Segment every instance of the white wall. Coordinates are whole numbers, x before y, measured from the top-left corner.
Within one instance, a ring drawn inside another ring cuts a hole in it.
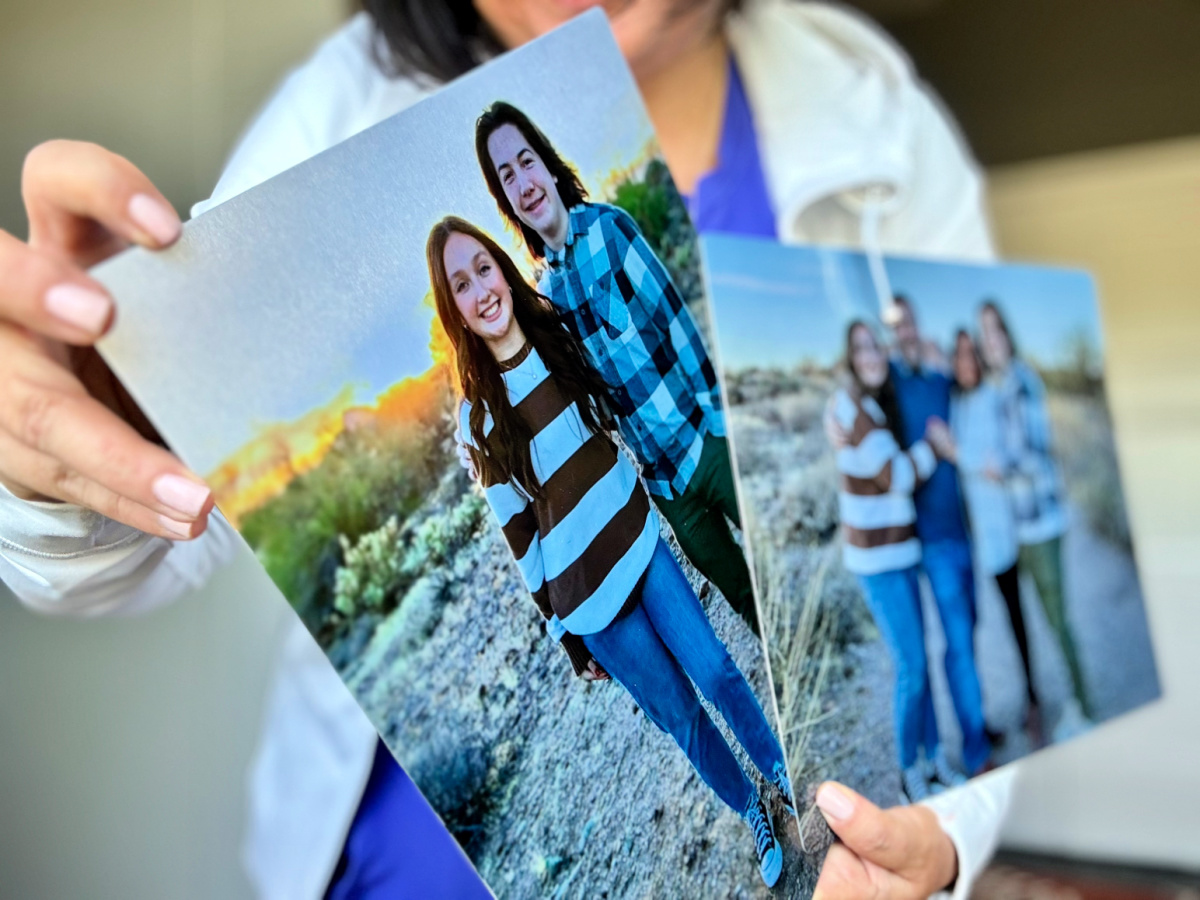
[[[1082,265],[1096,274],[1106,332],[1109,386],[1135,542],[1165,699],[1100,730],[1077,744],[1055,749],[1027,762],[1004,838],[1010,847],[1200,869],[1200,469],[1200,176],[1200,139],[1189,139],[1010,167],[991,173],[992,198],[999,240],[1008,258]]]
[[[86,621],[53,620],[26,611],[0,586],[0,896],[12,898],[202,900],[251,896],[239,859],[243,819],[243,775],[259,730],[264,686],[289,609],[249,553],[213,579],[204,591],[162,611],[138,619]]]
[[[308,54],[319,36],[331,30],[351,6],[351,0],[54,0],[0,0],[0,209],[0,227],[24,236],[25,220],[19,197],[19,174],[24,155],[35,143],[55,137],[96,141],[136,162],[182,211],[209,193],[232,142],[283,72]]]

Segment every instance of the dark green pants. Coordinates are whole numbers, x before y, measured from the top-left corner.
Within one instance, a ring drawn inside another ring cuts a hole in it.
[[[733,609],[741,616],[757,636],[760,632],[750,576],[744,553],[733,537],[729,522],[741,527],[728,445],[725,439],[709,435],[704,441],[701,458],[687,488],[681,496],[670,499],[654,496],[655,503],[672,529],[684,554],[701,573],[715,585]]]
[[[1021,546],[1019,550],[1019,567],[1030,574],[1035,584],[1039,598],[1048,621],[1059,643],[1065,658],[1075,692],[1085,715],[1094,718],[1094,711],[1091,704],[1070,626],[1067,620],[1064,582],[1061,538],[1057,537],[1043,543]]]

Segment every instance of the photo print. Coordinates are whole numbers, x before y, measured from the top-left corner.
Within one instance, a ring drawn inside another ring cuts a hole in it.
[[[393,118],[197,217],[176,247],[160,255],[131,251],[95,271],[121,301],[121,319],[101,350],[174,450],[212,485],[221,511],[238,529],[389,745],[498,897],[767,896],[809,896],[812,868],[801,858],[786,766],[741,532],[694,233],[605,17],[597,11],[492,62]]]
[[[1059,743],[1158,697],[1160,691],[1126,513],[1105,389],[1103,341],[1093,282],[1084,272],[1031,266],[951,264],[717,236],[702,241],[731,437],[777,700],[798,798],[823,779],[839,779],[883,805],[921,799],[1050,744]]]

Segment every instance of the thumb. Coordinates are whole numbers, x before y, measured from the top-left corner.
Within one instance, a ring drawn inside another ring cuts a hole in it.
[[[907,809],[883,810],[848,788],[835,782],[826,782],[817,790],[816,803],[830,827],[846,847],[862,859],[889,871],[902,871],[911,860],[910,830],[905,821]]]

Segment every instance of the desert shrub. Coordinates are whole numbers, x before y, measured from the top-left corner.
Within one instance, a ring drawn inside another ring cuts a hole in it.
[[[780,397],[775,406],[776,413],[780,426],[790,431],[802,433],[814,429],[820,429],[825,407],[826,396],[812,390],[788,394]]]
[[[343,553],[343,564],[336,573],[333,606],[334,610],[344,616],[351,617],[361,610],[381,610],[399,581],[400,567],[397,563],[397,540],[399,533],[399,523],[396,516],[391,516],[383,527],[363,535],[356,544],[343,534],[338,537]]]
[[[703,306],[703,287],[696,236],[682,199],[674,185],[667,167],[661,159],[652,159],[638,178],[630,176],[618,182],[612,192],[611,203],[628,212],[638,225],[651,248],[666,267],[682,297],[696,317],[702,321],[702,328],[706,327],[707,314]]]
[[[483,746],[459,739],[471,733],[469,727],[455,728],[447,727],[430,731],[420,742],[412,747],[405,760],[407,770],[414,782],[420,786],[425,798],[441,818],[449,831],[471,856],[472,843],[482,842],[481,830],[494,801],[494,788],[489,777],[490,760],[488,752]]]
[[[1054,369],[1035,365],[1047,387],[1051,390],[1099,398],[1103,392],[1103,366],[1101,352],[1086,332],[1080,331],[1070,335],[1065,339],[1060,362]]]
[[[469,490],[464,493],[459,501],[443,514],[430,516],[421,522],[415,529],[400,566],[401,574],[411,579],[432,568],[446,565],[457,551],[476,531],[486,511],[486,502],[477,491]]]
[[[774,541],[806,544],[824,544],[835,536],[838,526],[837,477],[832,451],[825,449],[816,459],[804,460],[799,449],[793,451],[794,464],[788,467],[777,465],[771,468],[769,477],[758,477],[747,481],[753,494],[754,516],[771,534]],[[739,466],[742,462],[742,449],[747,443],[739,432],[738,454]]]
[[[1091,530],[1125,550],[1131,552],[1132,540],[1122,489],[1111,422],[1102,393],[1096,396],[1050,392],[1048,406],[1054,431],[1055,447],[1062,469],[1069,500],[1082,512]]]
[[[474,535],[483,517],[487,504],[475,490],[464,491],[458,502],[443,511],[434,513],[403,529],[394,515],[382,527],[361,537],[356,543],[341,536],[344,561],[336,573],[333,606],[339,616],[350,619],[364,612],[389,610],[397,606],[401,595],[423,576],[448,564],[457,550]]]
[[[331,620],[337,588],[335,575],[343,564],[347,544],[354,547],[362,537],[383,527],[391,518],[404,522],[435,484],[445,461],[438,448],[449,428],[440,410],[432,410],[428,422],[412,423],[403,428],[367,428],[341,434],[318,467],[294,479],[281,494],[243,518],[242,531],[265,568],[312,632],[319,635]],[[373,558],[371,573],[363,572],[364,589],[380,585],[386,560]],[[372,591],[365,608],[377,607],[385,594]],[[382,553],[384,541],[380,536],[373,552]],[[361,564],[372,551],[363,550]]]

